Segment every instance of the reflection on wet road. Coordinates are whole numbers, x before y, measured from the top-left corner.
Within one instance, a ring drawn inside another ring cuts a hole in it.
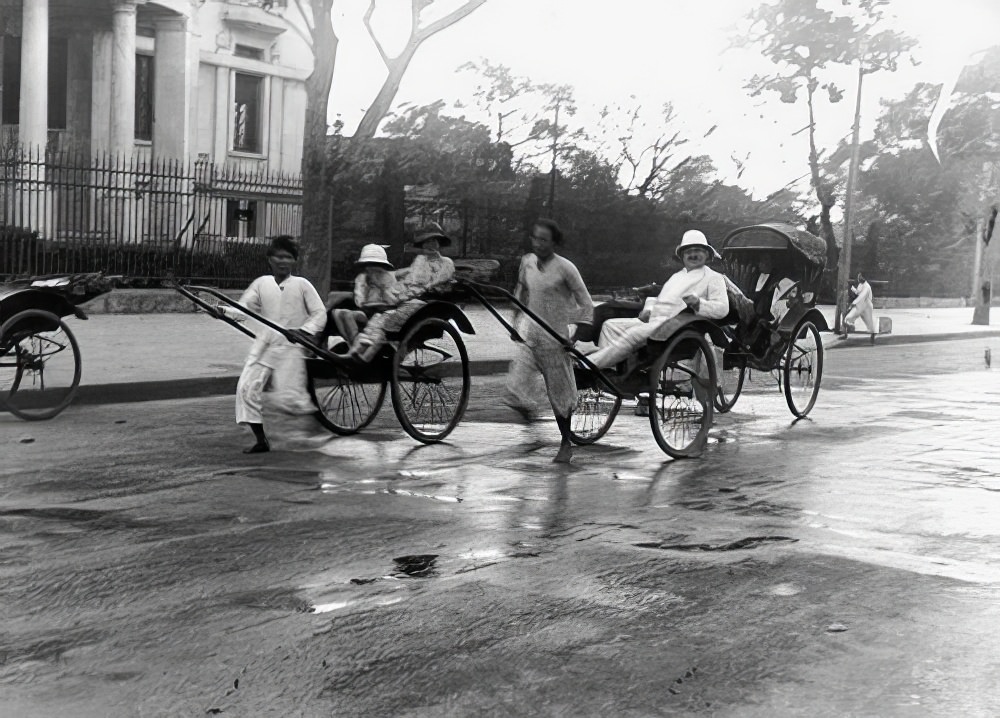
[[[368,433],[355,437],[298,436],[263,458],[240,455],[228,399],[78,409],[59,422],[31,426],[0,419],[5,438],[0,505],[0,601],[5,606],[0,683],[10,715],[648,715],[994,715],[1000,708],[991,688],[998,664],[1000,462],[993,447],[1000,389],[987,371],[851,381],[850,363],[885,355],[830,352],[829,375],[812,418],[794,423],[768,376],[756,376],[732,414],[719,417],[702,460],[669,461],[651,438],[648,420],[625,409],[601,443],[577,449],[573,465],[553,465],[556,424],[514,425],[491,401],[496,382],[475,382],[469,416],[443,445],[415,446],[384,411]]]

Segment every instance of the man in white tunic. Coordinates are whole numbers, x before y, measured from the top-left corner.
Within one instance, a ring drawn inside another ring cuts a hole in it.
[[[533,225],[531,239],[534,252],[523,256],[520,266],[518,280],[514,294],[517,299],[569,342],[578,340],[584,326],[588,330],[593,317],[592,299],[576,266],[569,260],[555,253],[555,249],[562,244],[563,234],[553,220],[541,219]],[[542,380],[561,435],[561,444],[554,461],[558,463],[569,463],[572,457],[570,418],[576,404],[577,392],[572,360],[562,344],[518,310],[515,314],[513,323],[523,341],[516,349],[505,390],[505,403],[529,418],[535,414]],[[571,337],[569,325],[577,325]]]
[[[874,343],[876,331],[873,316],[873,293],[869,284],[860,271],[857,276],[857,283],[853,290],[856,295],[845,318],[843,323],[853,325],[859,317],[863,320],[871,336],[871,342]],[[846,333],[841,336],[846,338]]]
[[[270,451],[270,445],[263,428],[263,392],[269,388],[274,392],[277,403],[290,413],[308,414],[317,410],[306,391],[305,350],[291,342],[275,330],[261,326],[257,334],[239,379],[236,397],[236,423],[249,426],[257,442],[243,453],[258,453]],[[267,253],[272,272],[253,281],[239,300],[242,305],[273,322],[310,338],[324,328],[326,320],[325,305],[308,279],[290,274],[298,258],[298,248],[290,236],[273,237]]]
[[[599,349],[587,357],[599,368],[613,367],[645,343],[652,334],[667,321],[689,307],[700,316],[721,320],[728,313],[729,305],[724,276],[704,266],[710,257],[719,258],[703,233],[697,230],[688,230],[683,236],[675,254],[684,261],[684,267],[669,278],[657,297],[648,299],[638,318],[610,319],[604,322],[598,343]]]

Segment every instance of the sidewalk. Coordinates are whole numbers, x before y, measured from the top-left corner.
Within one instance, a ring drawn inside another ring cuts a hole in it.
[[[249,347],[249,339],[234,329],[202,313],[151,313],[147,314],[93,314],[87,322],[69,318],[68,323],[77,337],[83,358],[83,375],[78,401],[82,403],[110,403],[204,396],[232,393]],[[893,334],[876,337],[879,345],[985,337],[1000,337],[1000,316],[995,326],[979,327],[970,325],[973,310],[969,308],[913,308],[885,310],[882,314],[893,319]],[[482,306],[471,304],[464,307],[477,333],[465,337],[474,374],[504,373],[514,347],[503,327]],[[869,335],[862,332],[841,341],[831,334],[825,335],[825,344],[831,349],[868,344]],[[833,307],[820,307],[832,326]]]

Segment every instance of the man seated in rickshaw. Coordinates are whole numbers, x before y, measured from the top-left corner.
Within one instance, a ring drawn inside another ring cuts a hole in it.
[[[395,306],[370,316],[362,331],[353,338],[347,357],[369,363],[387,341],[387,333],[401,330],[409,318],[427,303],[421,297],[446,285],[453,279],[455,270],[453,260],[440,254],[440,247],[451,245],[451,240],[435,222],[418,231],[413,243],[421,252],[409,267],[395,271],[395,278],[398,288],[398,300]]]
[[[790,305],[801,300],[800,283],[787,276],[788,272],[780,255],[772,250],[755,253],[751,267],[756,266],[757,276],[752,298],[746,298],[734,284],[730,289],[730,303],[737,300],[733,293],[739,293],[740,301],[751,303],[753,311],[748,317],[746,312],[739,312],[741,319],[743,336],[747,345],[760,352],[765,352],[781,343],[781,338],[776,329],[789,310]]]
[[[699,230],[686,231],[675,253],[684,262],[684,268],[672,275],[655,298],[648,298],[638,318],[608,319],[603,323],[598,343],[599,349],[587,357],[598,368],[614,367],[646,342],[664,323],[687,309],[707,318],[720,319],[729,313],[729,303],[724,276],[706,266],[708,260],[721,258]]]

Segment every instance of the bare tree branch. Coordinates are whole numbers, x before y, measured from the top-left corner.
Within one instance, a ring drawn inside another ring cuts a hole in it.
[[[300,16],[301,16],[305,25],[309,32],[310,36],[314,33],[314,23],[311,21],[310,14],[307,14],[301,0],[294,0],[295,4]]]
[[[421,10],[430,4],[433,0],[411,0],[411,17],[414,18],[409,38],[400,53],[396,57],[386,60],[386,55],[381,48],[379,50],[386,62],[388,74],[379,92],[361,120],[354,136],[359,139],[370,139],[374,136],[379,124],[386,115],[397,92],[404,73],[416,52],[424,40],[456,23],[484,4],[487,0],[470,0],[454,11],[423,28],[417,27],[416,20]]]
[[[484,4],[487,0],[469,0],[460,7],[443,17],[422,28],[418,27],[417,22],[419,14],[418,7],[426,0],[413,0],[413,6],[415,10],[413,39],[418,43],[422,42],[436,33],[452,25],[470,14],[476,9]]]
[[[364,24],[384,64],[388,67],[391,62],[382,44],[376,35],[371,25],[371,18],[375,9],[376,0],[370,0],[369,6],[363,18]]]
[[[312,32],[313,28],[302,4],[300,0],[294,0],[298,13],[307,29],[307,31],[302,30],[297,23],[288,18],[284,18],[286,22],[292,29],[306,44],[312,53],[314,49],[313,44]]]

